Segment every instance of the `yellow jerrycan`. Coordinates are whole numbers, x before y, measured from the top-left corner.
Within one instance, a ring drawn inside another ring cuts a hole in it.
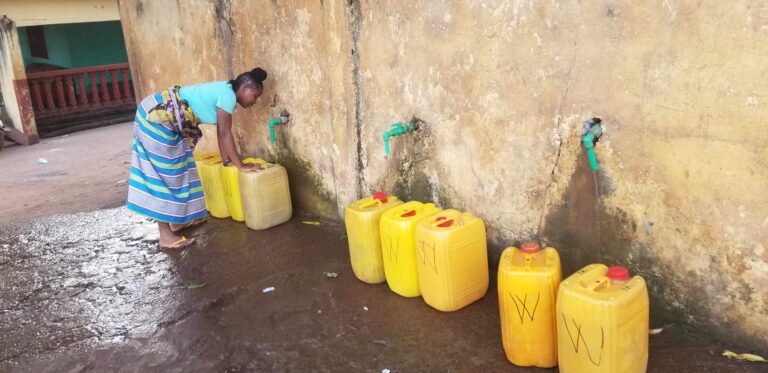
[[[221,159],[215,157],[197,162],[197,166],[201,182],[203,187],[206,206],[211,216],[218,218],[226,218],[230,216],[223,184],[219,169],[223,166]]]
[[[205,179],[202,174],[206,171],[200,166],[204,161],[215,160],[221,160],[219,153],[212,152],[206,151],[193,151],[193,157],[196,163],[196,166],[201,183],[201,184],[205,184]],[[208,198],[205,198],[206,210],[208,207]]]
[[[246,225],[250,228],[256,230],[263,230],[286,222],[291,219],[293,213],[287,173],[286,169],[280,165],[263,162],[261,170],[241,172],[238,177],[239,189],[241,196],[243,214]]]
[[[239,177],[240,171],[233,165],[223,166],[219,170],[222,181],[228,209],[233,220],[241,222],[245,220],[244,219],[241,196],[239,184]],[[263,164],[267,162],[260,158],[247,158],[242,160],[242,164]]]
[[[214,159],[221,160],[220,154],[215,152],[204,151],[200,151],[200,152],[195,151],[193,154],[194,160],[197,162]]]
[[[419,222],[442,211],[432,203],[423,203],[416,201],[410,201],[387,211],[382,215],[380,228],[383,259],[386,281],[393,292],[405,297],[416,297],[421,295],[418,278],[415,232]]]
[[[630,277],[627,269],[623,267],[607,267],[602,264],[590,264],[563,281],[560,285],[557,302],[559,360],[560,372],[565,373],[642,373],[646,371],[648,358],[649,312],[649,297],[644,279],[639,276]]]
[[[556,297],[562,274],[560,259],[557,251],[552,247],[543,249],[536,242],[526,242],[519,248],[512,247],[505,249],[501,257],[498,270],[498,290],[502,338],[503,347],[508,360],[517,366],[532,366],[544,368],[550,368],[557,365]]]
[[[417,255],[417,265],[420,288],[424,301],[435,309],[445,312],[456,311],[482,298],[488,290],[489,280],[486,233],[483,221],[469,213],[463,213],[453,209],[449,209],[424,220],[417,226],[416,233]]]
[[[369,284],[377,284],[385,281],[385,276],[381,245],[380,224],[381,216],[388,210],[403,204],[396,196],[390,196],[382,192],[377,192],[372,196],[354,202],[345,209],[345,222],[353,271],[358,279]]]

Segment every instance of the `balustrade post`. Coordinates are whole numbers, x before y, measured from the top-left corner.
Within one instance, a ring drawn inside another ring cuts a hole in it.
[[[84,79],[84,73],[80,73],[82,74],[77,74],[78,83],[79,91],[79,97],[80,105],[87,106],[88,102],[87,94]]]

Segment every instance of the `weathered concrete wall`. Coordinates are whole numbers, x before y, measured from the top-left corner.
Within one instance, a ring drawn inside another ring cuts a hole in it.
[[[760,52],[768,40],[768,13],[756,3],[695,5],[676,1],[641,7],[627,3],[606,1],[561,3],[476,1],[362,2],[361,74],[364,82],[364,173],[367,189],[397,190],[418,199],[429,199],[476,212],[486,220],[495,246],[535,237],[554,243],[562,252],[568,274],[593,261],[626,264],[650,280],[656,307],[679,310],[690,321],[707,321],[723,335],[733,334],[733,325],[740,325],[751,341],[767,346],[764,318],[768,315],[768,303],[762,290],[768,283],[768,186],[768,135],[763,126],[767,58]],[[607,134],[597,147],[602,168],[597,189],[580,151],[577,137],[580,121],[596,114],[606,120]],[[385,160],[380,135],[388,123],[413,115],[428,123],[422,135],[398,143],[395,159]]]
[[[215,80],[227,80],[226,62],[221,40],[218,36],[218,20],[212,5],[206,2],[199,2],[198,6],[182,6],[177,2],[137,0],[133,1],[120,1],[120,17],[138,100],[151,93],[176,85],[186,85]]]
[[[178,10],[172,1],[121,1],[121,13],[134,74],[145,93],[171,84],[230,78],[232,74],[260,65],[270,72],[265,94],[255,108],[239,110],[235,117],[240,149],[246,154],[267,156],[288,166],[296,205],[333,218],[357,196],[381,189],[395,192],[402,198],[434,201],[442,205],[473,211],[488,223],[492,255],[497,259],[502,247],[530,238],[554,243],[561,251],[567,274],[592,261],[626,265],[649,280],[655,311],[673,311],[695,325],[707,327],[731,342],[768,348],[768,327],[760,321],[768,315],[764,290],[768,284],[768,133],[760,120],[766,116],[768,13],[758,0],[700,4],[678,1],[637,4],[617,1],[576,2],[496,1],[268,1],[226,0],[193,2]],[[595,115],[603,118],[606,133],[597,146],[601,170],[594,176],[586,165],[578,136],[582,120]],[[424,121],[421,131],[393,139],[393,154],[385,160],[381,136],[391,123],[415,116]],[[278,144],[269,144],[266,120],[285,108],[292,114],[292,124],[279,129]]]
[[[350,116],[353,98],[349,93],[351,78],[348,56],[348,24],[342,2],[298,1],[232,1],[226,9],[230,17],[222,35],[227,39],[226,30],[232,30],[231,43],[224,49],[233,55],[231,71],[235,73],[249,70],[256,66],[263,66],[269,73],[265,93],[256,106],[241,113],[236,119],[237,130],[240,134],[240,149],[247,154],[265,154],[288,169],[294,200],[299,207],[313,210],[325,216],[338,217],[338,197],[343,194],[352,198],[358,193],[342,182],[348,178],[353,178],[356,170],[351,161],[357,157],[347,149],[354,149],[354,125]],[[291,114],[291,124],[277,128],[277,140],[275,144],[269,143],[268,119],[278,115],[283,108]]]

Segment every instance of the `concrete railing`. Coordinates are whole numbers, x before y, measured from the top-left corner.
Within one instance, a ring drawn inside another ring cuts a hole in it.
[[[114,108],[114,107],[135,105],[134,93],[131,82],[129,65],[125,63],[41,72],[26,74],[36,118],[43,118],[83,112]]]

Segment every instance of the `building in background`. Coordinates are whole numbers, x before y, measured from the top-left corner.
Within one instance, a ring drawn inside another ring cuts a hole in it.
[[[51,136],[95,126],[129,120],[136,107],[127,56],[116,0],[74,0],[65,2],[52,0],[5,0],[0,7],[2,17],[0,37],[0,83],[3,107],[0,111],[0,118],[11,130],[9,135],[14,141],[24,144],[36,143],[39,137]]]

